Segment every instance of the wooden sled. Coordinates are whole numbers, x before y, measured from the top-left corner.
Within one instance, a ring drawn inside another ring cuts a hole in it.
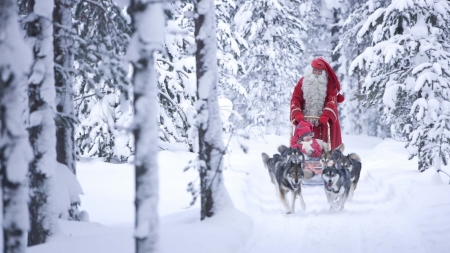
[[[322,165],[320,162],[320,158],[307,157],[305,161],[305,169],[303,170],[314,172],[314,176],[310,177],[305,176],[306,179],[302,181],[303,186],[304,185],[323,185],[322,173],[323,167],[322,169]],[[327,123],[327,137],[328,135],[327,142],[328,150],[331,150],[330,126],[330,125],[331,124]],[[304,118],[309,119],[319,119],[319,117],[317,116],[304,116]],[[291,138],[293,137],[295,126],[292,121],[291,132]],[[308,174],[313,174],[305,172],[305,175]]]

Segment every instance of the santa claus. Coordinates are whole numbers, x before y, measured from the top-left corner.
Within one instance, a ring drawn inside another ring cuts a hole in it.
[[[296,125],[301,121],[305,120],[304,116],[320,116],[319,120],[315,119],[305,119],[314,125],[313,129],[314,137],[322,140],[328,143],[327,124],[328,122],[330,125],[331,149],[335,149],[340,146],[342,142],[338,110],[338,103],[344,102],[344,96],[339,94],[340,88],[340,84],[335,73],[331,67],[322,57],[313,60],[311,66],[307,66],[303,77],[298,82],[295,88],[292,96],[290,108],[291,116],[291,122]]]

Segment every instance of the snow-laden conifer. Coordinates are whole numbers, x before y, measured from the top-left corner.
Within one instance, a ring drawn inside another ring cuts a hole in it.
[[[75,131],[75,140],[79,156],[98,157],[104,157],[106,161],[126,161],[132,153],[132,144],[131,135],[126,132],[127,124],[121,123],[131,121],[130,91],[129,86],[128,67],[123,60],[128,44],[131,27],[118,6],[109,0],[104,1],[81,1],[76,4],[74,9],[75,47],[75,81],[74,85],[75,99],[75,114],[80,121]]]
[[[448,1],[438,0],[394,0],[384,8],[378,8],[367,19],[359,31],[357,39],[367,36],[371,37],[372,44],[351,63],[350,70],[351,74],[356,69],[364,69],[368,71],[363,87],[364,94],[369,103],[378,107],[382,111],[385,121],[390,124],[392,133],[406,138],[409,146],[417,148],[410,157],[418,156],[418,170],[423,171],[434,165],[436,169],[440,169],[440,160],[446,164],[450,150],[449,145],[450,88],[449,43],[448,38],[450,34],[450,7]]]
[[[193,6],[192,1],[176,1],[171,4],[170,16],[168,14],[167,32],[164,39],[165,47],[165,52],[157,55],[157,68],[159,89],[158,94],[160,108],[158,121],[160,126],[159,138],[161,141],[159,146],[163,149],[173,148],[173,144],[193,151],[194,140],[195,136],[195,69],[194,46],[195,42],[194,37]]]
[[[234,18],[236,35],[238,41],[242,46],[239,60],[244,63],[243,75],[239,77],[239,81],[245,88],[247,95],[245,100],[238,100],[233,102],[237,110],[244,117],[246,125],[257,126],[265,126],[270,131],[278,132],[288,128],[289,118],[289,103],[293,88],[300,77],[299,66],[300,60],[305,49],[304,43],[301,37],[301,33],[307,30],[308,23],[302,20],[299,12],[304,0],[284,1],[260,0],[262,1],[245,1],[239,8]]]
[[[366,72],[364,69],[352,76],[347,75],[349,66],[355,57],[362,53],[366,47],[370,46],[371,41],[369,36],[356,40],[357,34],[368,17],[377,7],[382,7],[383,1],[372,1],[354,0],[348,2],[346,10],[343,14],[345,19],[341,21],[342,29],[339,38],[339,45],[334,49],[334,53],[339,53],[339,67],[337,70],[343,92],[346,99],[344,103],[340,104],[340,108],[341,126],[344,133],[351,134],[366,134],[372,136],[384,137],[389,133],[386,133],[386,128],[383,123],[379,120],[380,114],[376,108],[368,106],[364,106],[363,96],[361,96],[362,86]]]
[[[239,97],[243,97],[247,96],[247,92],[242,84],[238,81],[238,77],[243,74],[244,66],[240,59],[241,53],[240,44],[238,40],[243,38],[237,36],[235,32],[235,25],[234,18],[238,10],[238,1],[230,0],[215,0],[215,7],[217,30],[217,53],[219,72],[218,70],[219,94],[234,100]]]
[[[29,143],[28,134],[26,130],[23,117],[27,107],[28,99],[26,92],[26,77],[29,73],[32,60],[32,54],[30,49],[23,39],[23,34],[19,26],[17,2],[13,0],[2,0],[0,4],[0,153],[1,205],[0,219],[2,226],[0,245],[3,252],[14,253],[26,252],[27,243],[27,234],[29,227],[29,217],[27,205],[28,187],[26,176],[29,164],[34,156]]]

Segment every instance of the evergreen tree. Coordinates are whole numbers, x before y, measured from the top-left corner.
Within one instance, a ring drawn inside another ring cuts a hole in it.
[[[0,4],[0,34],[2,34],[0,41],[0,153],[1,202],[2,239],[2,251],[9,253],[21,253],[26,251],[27,243],[27,233],[29,226],[28,220],[27,197],[28,189],[26,175],[29,163],[33,157],[33,153],[29,143],[28,134],[25,128],[23,116],[27,106],[26,79],[32,60],[32,54],[30,48],[25,43],[19,26],[17,2],[13,0],[2,0]]]
[[[386,8],[379,8],[371,14],[358,33],[359,38],[370,34],[372,42],[372,46],[368,48],[353,61],[350,70],[361,69],[365,68],[368,72],[363,88],[369,104],[378,106],[383,113],[383,118],[387,123],[392,124],[392,134],[406,138],[409,146],[417,148],[410,157],[418,156],[418,170],[423,171],[433,166],[439,170],[441,160],[446,164],[449,152],[449,137],[447,133],[449,129],[450,71],[449,63],[450,59],[449,48],[450,7],[448,1],[418,1],[393,0]]]
[[[164,1],[158,0],[145,1],[141,0],[131,0],[130,11],[132,19],[132,29],[133,33],[127,55],[133,67],[133,74],[132,81],[134,88],[134,109],[135,115],[132,129],[135,141],[135,160],[136,196],[135,200],[136,210],[135,232],[136,252],[157,252],[159,220],[157,211],[158,205],[158,169],[157,158],[158,148],[157,144],[159,127],[157,121],[158,114],[157,93],[157,75],[155,67],[155,53],[163,50],[164,35],[166,31],[165,24]]]
[[[233,100],[239,97],[244,98],[247,94],[246,90],[238,80],[238,76],[242,75],[244,67],[242,62],[240,61],[241,51],[238,40],[242,40],[235,32],[236,29],[234,19],[238,9],[236,1],[232,0],[216,0],[215,3],[216,8],[215,10],[217,22],[217,36],[218,68],[219,66],[218,74],[219,94]]]
[[[289,121],[280,119],[289,119],[289,102],[292,94],[292,90],[300,76],[299,70],[300,60],[305,49],[301,36],[308,29],[308,23],[303,22],[298,12],[301,6],[305,5],[304,1],[299,0],[285,1],[276,1],[263,0],[259,1],[246,1],[240,6],[235,18],[236,34],[242,47],[240,61],[246,63],[243,70],[244,74],[239,77],[239,82],[246,88],[247,98],[233,101],[237,107],[237,111],[244,116],[246,126],[266,127],[266,131],[271,131],[278,133],[288,129]],[[305,12],[308,18],[309,12]],[[310,20],[305,17],[305,21]]]
[[[192,17],[193,9],[193,5],[192,1],[179,1],[172,4],[170,15],[168,17],[168,31],[165,35],[164,41],[165,45],[165,52],[157,55],[157,68],[159,88],[158,96],[160,109],[159,116],[160,134],[159,132],[160,145],[163,150],[171,147],[166,144],[174,144],[193,150],[195,134],[195,86],[194,82],[195,78],[194,39],[194,25]]]
[[[303,4],[303,8],[301,8],[301,15],[306,17],[306,21],[303,17],[301,20],[310,24],[307,28],[302,37],[304,39],[306,46],[305,51],[300,62],[301,69],[304,69],[308,65],[310,65],[313,59],[319,56],[326,58],[328,62],[332,63],[331,58],[331,52],[332,48],[331,39],[331,32],[332,24],[336,21],[333,17],[333,10],[334,4],[340,7],[340,3],[336,1],[329,1],[333,5],[328,7],[326,0],[321,0],[319,1],[308,1]]]
[[[54,66],[53,59],[53,32],[52,19],[53,3],[49,4],[42,1],[28,0],[28,6],[29,12],[26,21],[27,38],[33,49],[34,57],[34,61],[28,87],[30,120],[28,130],[32,147],[34,152],[34,159],[30,164],[28,174],[30,197],[28,208],[30,213],[30,223],[31,227],[28,236],[28,245],[30,246],[46,242],[48,238],[54,231],[56,221],[54,189],[55,186],[54,177],[56,165],[56,130],[54,118],[55,100]]]
[[[120,124],[124,121],[131,121],[131,114],[128,71],[128,67],[123,60],[129,41],[131,29],[125,18],[118,7],[110,0],[93,2],[81,1],[75,5],[74,10],[75,46],[76,44],[75,59],[75,116],[81,121],[76,129],[75,136],[78,154],[83,156],[96,157],[104,157],[107,162],[113,159],[117,161],[126,161],[132,153],[131,135],[126,133],[127,124]]]
[[[357,56],[363,52],[366,47],[370,46],[371,41],[368,36],[356,40],[357,34],[367,18],[375,9],[383,5],[382,1],[372,1],[354,0],[348,2],[346,10],[343,14],[345,18],[342,23],[342,29],[338,46],[333,50],[341,55],[338,61],[340,66],[336,72],[338,74],[344,96],[346,97],[345,103],[340,104],[341,113],[340,115],[342,124],[341,125],[344,133],[361,134],[366,134],[370,136],[384,137],[388,134],[383,123],[378,119],[381,117],[380,112],[375,107],[365,106],[362,94],[361,96],[363,80],[366,73],[364,69],[352,76],[348,76],[348,70],[352,60]]]

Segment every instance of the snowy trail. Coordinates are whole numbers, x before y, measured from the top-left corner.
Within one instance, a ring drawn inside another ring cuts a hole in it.
[[[238,154],[232,160],[239,161],[233,167],[238,170],[248,170],[248,175],[241,174],[240,178],[246,182],[247,187],[241,187],[240,197],[244,199],[235,202],[236,207],[250,216],[255,223],[249,239],[245,245],[240,249],[239,253],[290,251],[299,252],[317,252],[333,250],[335,252],[389,252],[428,252],[422,246],[420,233],[402,206],[400,198],[395,198],[390,190],[374,178],[368,170],[368,166],[377,164],[376,157],[371,157],[370,150],[374,147],[369,144],[365,147],[360,145],[355,148],[347,143],[347,151],[359,153],[363,161],[363,173],[355,193],[353,201],[348,201],[343,212],[330,211],[322,186],[303,186],[303,195],[306,205],[306,210],[302,210],[297,198],[295,214],[285,215],[282,205],[275,194],[275,189],[270,180],[268,173],[262,164],[246,164],[244,160],[257,161],[263,151],[272,156],[276,151],[276,147],[259,146],[257,150],[251,150],[249,156]],[[240,198],[233,195],[233,199]],[[239,180],[236,176],[233,180]]]

